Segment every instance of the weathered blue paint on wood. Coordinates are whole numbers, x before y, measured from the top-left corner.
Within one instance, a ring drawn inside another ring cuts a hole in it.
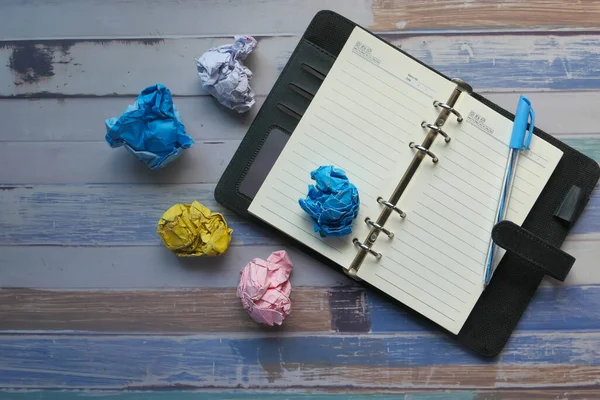
[[[599,28],[599,6],[593,1],[530,0],[526,3],[516,2],[504,2],[500,0],[439,2],[435,0],[390,1],[338,0],[310,0],[299,2],[232,0],[225,2],[210,0],[199,3],[170,0],[149,3],[142,0],[120,0],[107,3],[90,0],[84,1],[55,0],[51,2],[22,2],[15,0],[3,0],[0,10],[1,23],[0,37],[13,37],[21,39],[44,37],[136,37],[141,35],[156,36],[217,36],[228,37],[236,34],[285,35],[302,32],[316,12],[323,9],[334,10],[365,27],[378,31],[467,30],[501,30],[505,32],[529,30],[535,32],[541,29],[579,30]],[[151,30],[147,27],[160,27],[160,31]],[[114,12],[115,7],[119,9],[119,13]]]
[[[231,42],[231,34],[261,32],[292,37],[264,37],[248,62],[255,74],[252,83],[259,97],[267,94],[317,5],[349,6],[361,25],[383,30],[412,29],[412,35],[392,34],[385,37],[450,76],[463,78],[481,92],[600,90],[600,35],[596,32],[553,32],[452,34],[414,34],[415,29],[496,27],[522,29],[551,25],[571,28],[596,27],[598,7],[590,2],[542,0],[515,3],[462,0],[449,5],[430,0],[394,1],[333,0],[300,2],[245,1],[159,2],[140,8],[140,0],[110,2],[58,0],[50,3],[9,1],[0,7],[21,14],[0,25],[4,38],[30,38],[35,42],[0,42],[0,96],[44,96],[62,106],[57,96],[87,97],[80,114],[65,107],[47,119],[41,118],[34,101],[21,114],[1,109],[14,128],[0,134],[0,157],[8,167],[19,167],[14,173],[0,167],[0,184],[41,186],[0,191],[0,246],[0,257],[2,286],[32,281],[14,275],[37,275],[50,288],[102,287],[106,289],[125,288],[133,282],[143,288],[178,286],[229,286],[247,255],[266,252],[278,242],[274,233],[265,233],[227,213],[235,230],[234,251],[197,272],[197,264],[178,263],[160,244],[154,231],[157,219],[166,208],[189,194],[215,207],[211,186],[220,176],[245,130],[233,125],[242,119],[214,113],[206,98],[190,97],[185,110],[198,144],[168,171],[146,172],[123,151],[108,149],[102,141],[103,113],[119,111],[122,106],[101,108],[98,94],[126,104],[145,86],[161,81],[178,95],[197,96],[201,94],[192,58],[214,45]],[[481,360],[370,292],[336,292],[328,299],[335,334],[271,334],[225,333],[220,336],[176,337],[78,335],[0,336],[0,387],[86,388],[80,392],[0,392],[0,400],[72,400],[80,398],[169,399],[305,398],[319,388],[340,394],[318,393],[310,399],[350,398],[456,399],[597,398],[600,370],[599,287],[542,288],[526,311],[517,331],[498,360]],[[585,253],[584,271],[592,271],[600,219],[600,199],[597,191],[572,233],[587,234],[575,240],[591,239]],[[332,278],[298,254],[296,282],[331,286]],[[170,392],[184,387],[283,388],[286,392]],[[567,112],[566,120],[578,120],[586,129],[575,126],[566,134],[596,134],[593,121],[578,118],[590,109]],[[599,160],[598,138],[566,139],[568,143]],[[142,392],[96,392],[88,388],[122,388],[130,386],[162,389]],[[104,189],[88,186],[58,188],[55,184],[126,183]],[[71,115],[86,123],[84,135],[69,120]],[[214,36],[161,40],[171,34]],[[574,92],[564,101],[576,105],[585,101]],[[191,184],[146,188],[141,183]],[[400,390],[408,391],[372,396],[367,392]],[[272,14],[266,23],[257,22],[267,8]],[[230,142],[218,144],[200,142],[215,138]],[[211,115],[194,114],[195,105]],[[172,270],[177,279],[161,281]],[[31,252],[20,259],[14,250]],[[160,31],[148,31],[147,27],[159,25]],[[130,313],[152,311],[141,307]],[[552,133],[552,124],[540,124]],[[22,119],[38,122],[20,125]],[[189,312],[185,318],[201,318]],[[96,257],[91,267],[85,262]],[[67,303],[64,307],[84,307]]]
[[[234,392],[198,391],[180,391],[176,390],[164,391],[106,391],[90,390],[74,392],[47,390],[41,391],[28,391],[21,393],[0,391],[0,400],[236,400],[240,399],[289,400],[302,400],[306,399],[315,400],[399,400],[473,400],[476,396],[475,392],[463,390],[451,391],[412,392],[388,394],[355,394],[351,392],[345,393],[320,393],[312,390],[306,393],[296,393],[288,391],[282,392],[260,391],[252,391],[246,390]]]
[[[0,168],[0,184],[158,184],[182,184],[217,183],[231,158],[239,146],[239,140],[224,140],[197,142],[190,148],[184,151],[180,157],[159,170],[151,170],[123,147],[113,149],[103,140],[104,134],[101,127],[98,131],[102,140],[91,142],[36,142],[32,143],[16,142],[0,143],[0,157],[5,165],[19,165],[27,159],[27,168]]]
[[[134,96],[147,86],[161,81],[176,95],[192,96],[204,94],[198,81],[193,60],[211,47],[232,42],[230,38],[181,38],[177,39],[73,40],[35,40],[24,44],[19,42],[0,42],[0,97],[23,96],[72,96],[91,95],[108,96],[121,95]],[[567,33],[558,35],[488,35],[484,34],[454,35],[412,35],[386,34],[384,38],[413,56],[451,77],[458,77],[470,83],[476,91],[487,90],[507,91],[516,90],[591,90],[600,88],[600,34]],[[266,96],[299,40],[299,36],[262,38],[257,51],[247,59],[254,73],[251,83],[257,94]],[[10,58],[33,50],[46,60],[46,65],[41,66],[32,62],[41,58],[25,57],[16,69]]]
[[[594,160],[600,164],[600,135],[596,136],[578,137],[561,136],[559,139],[568,145],[581,152]]]
[[[517,332],[534,331],[564,332],[569,331],[600,331],[600,286],[572,287],[557,286],[539,288],[536,294],[524,313],[516,329]],[[380,295],[371,292],[367,293],[368,301],[368,311],[371,324],[371,332],[375,333],[418,332],[426,332],[431,331],[433,325],[429,321],[410,315],[402,308]],[[357,306],[356,313],[360,312]]]
[[[292,280],[294,287],[305,286],[314,286],[327,287],[350,284],[351,279],[340,273],[319,263],[311,256],[291,246],[231,246],[224,255],[217,257],[177,257],[165,247],[160,246],[91,247],[53,246],[9,246],[0,247],[0,278],[3,287],[22,288],[42,288],[54,290],[89,289],[129,290],[134,289],[143,290],[172,289],[231,288],[238,284],[240,271],[252,257],[266,258],[275,250],[285,249],[294,263],[294,270]]]
[[[0,109],[12,118],[5,120],[0,133],[0,142],[68,142],[72,141],[103,142],[103,130],[99,123],[112,116],[119,115],[133,99],[125,97],[92,97],[85,98],[0,99]],[[595,118],[596,107],[600,102],[600,92],[589,91],[565,92],[534,92],[524,92],[535,106],[536,124],[549,133],[562,136],[599,133]],[[174,101],[182,116],[187,133],[198,142],[211,140],[215,141],[234,140],[243,138],[264,100],[265,96],[257,96],[255,106],[248,112],[241,115],[220,105],[214,98],[205,96],[176,97]],[[521,92],[506,93],[482,92],[486,97],[509,110],[514,110]],[[597,138],[589,137],[591,146]],[[563,115],[573,116],[566,120]]]
[[[214,199],[214,184],[197,184],[195,185],[126,185],[86,186],[43,186],[10,188],[6,187],[0,193],[0,241],[3,245],[14,244],[33,244],[38,243],[68,245],[116,246],[133,245],[160,245],[161,241],[156,232],[157,224],[162,214],[175,203],[190,203],[197,200],[214,211],[223,213],[228,223],[233,230],[232,245],[273,244],[278,243],[277,235],[242,219],[219,205]]]
[[[0,99],[0,109],[12,117],[5,122],[0,132],[0,142],[50,142],[55,143],[77,141],[100,142],[104,141],[105,130],[103,123],[107,118],[119,116],[134,99],[125,97],[111,98],[98,97],[100,98],[46,98],[33,100],[25,99]],[[206,96],[197,96],[193,97],[177,97],[173,101],[181,115],[186,131],[197,143],[207,140],[213,141],[238,140],[244,136],[264,100],[262,96],[255,97],[256,105],[248,113],[241,114],[220,105],[214,98]]]
[[[156,225],[161,215],[175,203],[188,203],[197,200],[214,211],[222,212],[233,230],[232,245],[276,245],[284,242],[277,231],[260,226],[240,217],[219,205],[214,199],[214,184],[185,185],[115,185],[93,186],[0,186],[0,243],[4,245],[74,245],[97,246],[160,245],[160,240],[156,232]],[[600,190],[595,190],[577,223],[571,230],[570,234],[600,233]]]
[[[595,35],[559,36],[548,35],[532,36],[507,34],[494,36],[436,36],[425,38],[411,38],[407,39],[388,37],[395,44],[399,45],[410,54],[427,64],[435,67],[448,76],[460,78],[472,85],[475,91],[494,88],[500,91],[532,89],[568,90],[583,89],[587,90],[600,88],[600,53],[598,49],[598,39]]]
[[[327,290],[315,287],[295,288],[292,294],[293,305],[290,322],[272,329],[255,325],[242,309],[233,288],[186,291],[72,291],[63,292],[21,289],[6,289],[0,293],[0,333],[27,330],[32,333],[59,331],[63,334],[141,334],[145,332],[169,334],[209,334],[238,332],[274,334],[300,332],[357,334],[408,333],[428,334],[434,329],[432,324],[407,313],[404,308],[384,297],[362,287],[337,287]],[[537,332],[600,331],[600,285],[594,286],[540,287],[515,330],[520,333]],[[237,280],[231,279],[230,284],[235,285]],[[235,277],[231,270],[227,275]],[[291,283],[296,284],[295,276]]]
[[[259,391],[250,391],[246,390],[221,392],[213,391],[123,391],[82,391],[74,392],[46,390],[42,391],[28,391],[20,393],[0,391],[0,400],[237,400],[241,399],[272,400],[301,400],[305,399],[316,400],[406,400],[473,400],[476,395],[473,391],[441,391],[421,392],[417,391],[404,393],[398,392],[391,394],[355,394],[351,392],[345,393],[320,393],[312,390],[306,393]]]
[[[320,386],[318,379],[324,372],[326,366],[329,384],[353,385],[344,378],[345,368],[364,367],[396,368],[450,365],[514,365],[533,366],[565,364],[595,366],[600,365],[600,333],[570,333],[515,334],[498,360],[482,359],[440,334],[389,336],[316,336],[237,338],[169,337],[27,337],[3,337],[0,341],[0,387],[45,388],[77,387],[100,388],[130,388],[177,384],[198,387],[232,387],[301,385]],[[394,386],[403,387],[399,381]]]

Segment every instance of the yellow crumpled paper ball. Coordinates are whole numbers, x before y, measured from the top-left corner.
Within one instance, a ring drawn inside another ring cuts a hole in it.
[[[164,213],[158,223],[157,231],[167,248],[179,256],[217,256],[223,254],[228,248],[231,238],[232,229],[228,228],[224,215],[212,211],[197,201],[190,204],[175,204]]]

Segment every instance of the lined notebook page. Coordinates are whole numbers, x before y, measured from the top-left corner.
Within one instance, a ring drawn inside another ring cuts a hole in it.
[[[420,126],[421,122],[435,120],[439,112],[432,105],[433,99],[446,99],[455,87],[453,83],[424,67],[361,29],[356,27],[278,159],[249,207],[249,212],[336,262],[347,269],[357,253],[351,238],[364,239],[369,231],[364,219],[368,216],[376,220],[381,208],[376,200],[378,196],[389,197],[388,182],[398,182],[397,170],[406,167],[413,157],[413,151],[407,146],[410,141],[421,142],[427,132]],[[305,196],[310,183],[310,172],[322,165],[334,165],[344,170],[359,192],[360,212],[354,223],[353,234],[343,238],[321,238],[313,229],[312,222],[298,204],[298,199]]]
[[[455,334],[459,332],[483,290],[484,267],[508,152],[508,144],[512,128],[512,122],[464,93],[454,107],[466,117],[459,125],[454,117],[445,123],[444,130],[453,138],[449,144],[438,138],[430,149],[440,158],[436,165],[427,158],[398,204],[407,214],[406,219],[392,218],[385,226],[396,234],[393,240],[378,239],[374,249],[383,253],[383,258],[375,263],[371,257],[359,270],[360,277],[396,298]],[[521,225],[560,160],[562,152],[548,143],[534,136],[529,150],[521,155],[506,218]]]
[[[561,150],[536,136],[532,136],[531,149],[520,153],[517,170],[511,193],[506,219],[512,221],[518,225],[522,224],[554,171],[563,154]],[[505,165],[508,155],[508,147],[512,130],[512,122],[470,96],[466,96],[458,101],[457,106],[464,110],[466,123],[461,125],[459,135],[463,141],[476,140],[481,143],[480,151],[487,151],[487,156],[492,163]],[[505,252],[502,248],[498,248],[495,257],[494,263],[496,267]],[[500,196],[500,187],[496,186],[496,195]]]

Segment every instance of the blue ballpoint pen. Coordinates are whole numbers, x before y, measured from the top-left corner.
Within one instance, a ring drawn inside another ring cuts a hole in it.
[[[509,148],[509,152],[498,205],[494,225],[505,219],[514,179],[518,162],[519,154],[523,149],[529,149],[530,144],[534,128],[535,116],[530,100],[521,95],[519,101],[515,115]],[[496,245],[490,237],[484,281],[484,285],[487,286],[493,273],[492,269]],[[529,131],[527,129],[529,123]]]

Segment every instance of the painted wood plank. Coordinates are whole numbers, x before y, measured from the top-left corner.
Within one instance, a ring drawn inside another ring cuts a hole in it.
[[[33,1],[24,4],[13,0],[3,2],[0,12],[5,17],[0,19],[0,37],[20,38],[59,37],[81,37],[98,36],[105,37],[195,35],[229,35],[235,33],[298,33],[304,30],[315,13],[322,9],[332,9],[366,27],[383,31],[407,30],[464,29],[532,29],[547,28],[576,29],[600,27],[600,8],[596,2],[558,1],[531,0],[524,4],[516,1],[473,1],[465,0],[443,3],[432,0],[419,0],[408,2],[372,0],[329,0],[296,2],[290,1],[249,1],[239,0],[223,3],[216,1],[191,2],[165,1],[148,3],[140,0],[134,1],[121,0],[105,2],[63,0],[51,2]]]
[[[0,99],[0,107],[6,115],[11,115],[0,133],[0,142],[9,141],[27,142],[46,141],[59,142],[104,141],[105,132],[104,121],[111,117],[118,117],[133,100],[126,98],[63,98],[59,99]],[[239,139],[243,138],[264,100],[263,96],[258,98],[255,107],[245,114],[239,114],[220,105],[211,97],[200,96],[196,97],[175,97],[174,102],[180,113],[187,133],[197,141],[214,140],[212,141]],[[600,101],[600,92],[597,97]]]
[[[370,336],[272,336],[225,338],[140,336],[93,336],[75,337],[53,336],[2,336],[0,343],[0,388],[86,388],[107,389],[163,387],[167,385],[181,385],[193,388],[239,388],[316,387],[409,388],[439,387],[440,383],[433,375],[440,376],[445,388],[459,388],[463,385],[472,388],[495,388],[500,379],[503,387],[520,387],[541,384],[547,387],[556,387],[578,385],[595,386],[600,372],[600,333],[568,333],[536,334],[515,334],[498,360],[481,359],[442,335]],[[562,376],[550,372],[557,366]]]
[[[87,391],[57,391],[47,390],[39,391],[0,391],[0,399],[7,400],[89,400],[91,396],[93,400],[161,400],[166,398],[176,400],[235,400],[239,399],[292,400],[308,399],[315,400],[364,400],[368,399],[381,400],[397,400],[401,398],[407,400],[473,400],[478,393],[474,391],[413,391],[409,390],[395,391],[391,394],[356,393],[357,391],[342,393],[319,392],[312,390],[300,392],[288,390],[275,392],[271,391],[252,391],[248,390],[223,392],[214,390],[190,391],[169,390],[168,392],[163,391],[101,391],[97,390]],[[544,391],[543,393],[553,393],[557,391]]]
[[[498,400],[545,400],[549,399],[582,400],[600,398],[600,389],[578,387],[566,389],[546,389],[542,388],[510,390],[446,390],[442,389],[425,391],[415,390],[386,390],[387,394],[379,394],[375,392],[363,390],[354,390],[348,393],[341,389],[340,392],[307,390],[302,392],[289,390],[275,392],[271,391],[251,391],[247,390],[226,392],[209,390],[195,391],[164,390],[158,391],[63,391],[47,390],[11,391],[0,391],[2,400],[89,400],[91,395],[93,399],[102,400],[155,400],[168,398],[175,400],[232,400],[253,398],[287,400],[309,399],[314,400],[336,400],[340,399],[355,400],[364,400],[368,399],[381,400]]]
[[[567,331],[600,330],[600,286],[584,286],[566,287],[540,287],[524,313],[517,327],[517,331],[521,332],[528,331]],[[407,313],[404,309],[397,306],[383,297],[369,291],[368,297],[369,309],[369,318],[371,322],[371,331],[378,333],[387,333],[411,331],[426,332],[432,327],[430,322],[415,318]],[[362,310],[356,309],[357,314]]]
[[[132,100],[125,98],[75,98],[43,99],[0,99],[0,109],[12,118],[7,119],[3,128],[0,132],[0,142],[12,141],[21,142],[52,141],[104,141],[104,132],[102,122],[107,118],[120,115]],[[600,133],[600,129],[596,123],[597,104],[600,104],[600,92],[530,92],[522,93],[529,97],[535,106],[537,124],[553,135],[575,135]],[[256,106],[248,113],[240,115],[221,106],[211,97],[175,97],[175,103],[181,114],[188,134],[198,141],[209,140],[223,140],[242,139],[264,99],[258,97]],[[488,98],[512,112],[520,93],[484,93]]]
[[[327,289],[305,288],[294,288],[292,296],[292,312],[282,326],[271,327],[255,323],[244,310],[234,288],[213,288],[209,289],[181,291],[79,291],[58,292],[25,289],[9,290],[0,290],[0,330],[42,330],[145,333],[162,333],[257,332],[331,332],[332,328],[329,307],[329,293]]]
[[[431,324],[416,318],[385,298],[361,287],[330,288],[297,287],[292,292],[292,313],[281,327],[260,326],[252,321],[242,308],[233,288],[210,288],[198,290],[127,291],[52,291],[25,289],[0,289],[0,331],[54,331],[77,332],[191,334],[226,332],[284,332],[397,333],[410,332],[427,333],[431,331]],[[600,286],[540,288],[518,325],[517,331],[571,331],[600,330]],[[295,275],[291,281],[295,285]]]
[[[20,166],[27,160],[27,168],[0,169],[0,183],[5,184],[44,184],[48,183],[63,184],[129,183],[142,184],[163,184],[184,183],[193,184],[217,182],[240,144],[240,140],[197,141],[191,148],[184,151],[180,157],[162,169],[152,171],[143,163],[138,160],[123,147],[114,149],[105,142],[10,142],[0,143],[0,157],[5,165]],[[103,137],[103,121],[98,121],[98,133]]]
[[[581,152],[600,163],[600,135],[593,135],[595,136],[581,137],[560,137],[560,139],[570,146],[577,150]]]
[[[233,42],[233,38],[204,38],[206,39],[101,40],[34,42],[0,42],[0,63],[5,67],[0,70],[0,96],[7,96],[38,92],[44,92],[59,95],[122,95],[134,97],[147,86],[159,83],[166,85],[175,95],[196,95],[203,94],[194,59],[210,48]],[[258,95],[267,93],[287,59],[290,50],[298,41],[297,37],[264,38],[259,41],[259,48],[247,60],[247,64],[253,71],[252,85]],[[281,54],[287,57],[281,61]]]
[[[261,0],[236,0],[223,3],[216,0],[183,2],[172,0],[148,3],[141,1],[114,0],[105,2],[61,0],[50,3],[39,1],[30,2],[25,4],[15,0],[1,2],[0,11],[0,37],[24,39],[75,37],[156,37],[188,35],[193,36],[230,36],[234,34],[279,34],[300,33],[305,30],[313,16],[322,9],[337,10],[349,18],[368,26],[372,24],[371,1],[359,0],[309,0],[301,2],[293,1]],[[15,23],[18,19],[22,24]]]
[[[203,94],[193,59],[211,47],[231,42],[229,38],[183,39],[127,40],[71,40],[20,42],[0,42],[0,97],[21,96],[110,96],[117,95],[134,97],[145,87],[159,82],[165,84],[174,94],[187,96]],[[527,90],[592,90],[600,88],[600,34],[518,35],[426,35],[406,36],[388,33],[385,38],[414,56],[451,77],[459,77],[468,82],[477,90],[505,92]],[[300,38],[299,37],[267,37],[260,39],[257,50],[248,58],[247,63],[254,73],[251,84],[258,95],[267,95]]]
[[[600,50],[588,48],[596,41],[595,36],[557,36],[546,34],[538,36],[516,35],[476,36],[440,36],[404,38],[391,36],[386,38],[421,61],[438,69],[449,77],[459,77],[472,85],[475,91],[485,90],[501,92],[527,90],[592,90],[600,82],[596,76],[596,71],[600,71],[595,65]]]
[[[4,245],[29,245],[138,246],[161,245],[161,241],[156,232],[157,223],[163,213],[175,203],[189,203],[196,200],[215,211],[223,213],[234,232],[232,236],[232,245],[248,245],[282,243],[276,230],[264,228],[225,209],[214,200],[214,184],[190,184],[186,185],[91,185],[87,186],[71,185],[1,186],[0,195],[0,242]],[[600,232],[600,190],[595,190],[586,208],[570,233],[574,235]]]
[[[0,143],[0,157],[6,165],[19,166],[27,159],[27,168],[0,169],[0,184],[7,185],[34,184],[106,184],[110,183],[129,184],[180,184],[217,183],[239,145],[241,140],[205,140],[196,142],[194,146],[184,152],[181,157],[162,169],[154,171],[149,169],[123,148],[111,149],[105,141],[89,142],[8,142]],[[600,146],[600,136],[594,135],[589,137],[565,138],[568,144],[592,157],[598,157]],[[98,134],[102,137],[102,130],[98,129]]]
[[[562,249],[576,258],[576,262],[563,284],[568,285],[583,285],[600,283],[600,268],[597,268],[598,262],[598,246],[597,241],[591,240],[584,240],[578,241],[574,239],[583,239],[592,235],[576,235],[568,238],[563,244]],[[556,286],[561,284],[550,278],[548,278],[542,282],[542,285]]]
[[[251,391],[247,390],[227,392],[215,391],[183,391],[175,390],[163,391],[57,391],[47,390],[37,391],[10,391],[0,392],[4,400],[89,400],[91,395],[93,399],[104,400],[153,400],[169,398],[175,400],[232,400],[253,398],[287,400],[309,399],[314,400],[336,400],[340,399],[355,400],[364,400],[368,399],[381,400],[499,400],[546,400],[551,399],[574,400],[588,400],[600,397],[600,390],[592,388],[584,388],[578,387],[566,389],[545,389],[541,388],[512,390],[432,390],[425,391],[419,390],[386,390],[387,394],[379,394],[375,392],[363,390],[354,390],[348,393],[341,389],[339,392],[307,390],[302,392],[288,390],[276,392],[270,391]]]
[[[111,185],[76,186],[72,185],[56,186],[24,186],[0,190],[0,244],[86,245],[90,246],[163,245],[156,231],[158,222],[162,214],[175,203],[190,203],[196,200],[214,211],[224,213],[229,226],[234,230],[231,245],[273,244],[282,243],[273,232],[267,230],[240,217],[219,205],[214,198],[214,184],[191,184],[187,185]]]
[[[0,263],[2,270],[0,287],[59,289],[149,289],[188,288],[235,288],[239,282],[239,272],[252,258],[259,257],[265,259],[274,251],[282,249],[286,250],[294,265],[293,282],[294,287],[309,286],[329,287],[349,285],[352,281],[343,274],[320,263],[310,256],[294,247],[269,245],[270,246],[255,246],[231,247],[223,256],[204,258],[178,258],[163,246],[94,247],[33,246],[7,247],[0,247]]]
[[[576,400],[580,399],[583,400],[595,399],[600,398],[600,391],[592,388],[588,389],[575,387],[561,390],[548,390],[540,389],[518,390],[499,390],[491,392],[480,392],[475,395],[474,400],[542,400],[553,399]]]
[[[598,19],[593,19],[595,14],[600,12],[600,5],[596,2],[582,2],[574,0],[558,1],[529,0],[525,3],[514,1],[499,2],[495,1],[471,1],[467,0],[441,4],[434,1],[414,1],[410,2],[394,1],[375,1],[373,6],[374,30],[390,30],[401,29],[410,30],[431,29],[434,20],[437,29],[474,29],[483,27],[490,28],[505,28],[509,27],[517,29],[545,27],[564,27],[570,25],[579,28],[589,28],[596,27]]]
[[[343,274],[321,263],[293,246],[234,246],[223,256],[195,260],[176,258],[166,248],[159,246],[135,247],[75,247],[53,246],[5,246],[0,248],[0,264],[2,268],[1,287],[10,288],[68,289],[100,289],[105,288],[125,290],[129,289],[182,288],[229,288],[237,286],[239,270],[253,257],[266,258],[273,250],[286,249],[295,266],[293,281],[294,287],[305,286],[323,287],[346,286],[354,287],[358,285]],[[564,285],[583,285],[600,284],[600,270],[597,266],[598,254],[598,241],[566,241],[562,248],[578,260],[565,281]],[[549,278],[541,284],[550,287],[561,285]]]

